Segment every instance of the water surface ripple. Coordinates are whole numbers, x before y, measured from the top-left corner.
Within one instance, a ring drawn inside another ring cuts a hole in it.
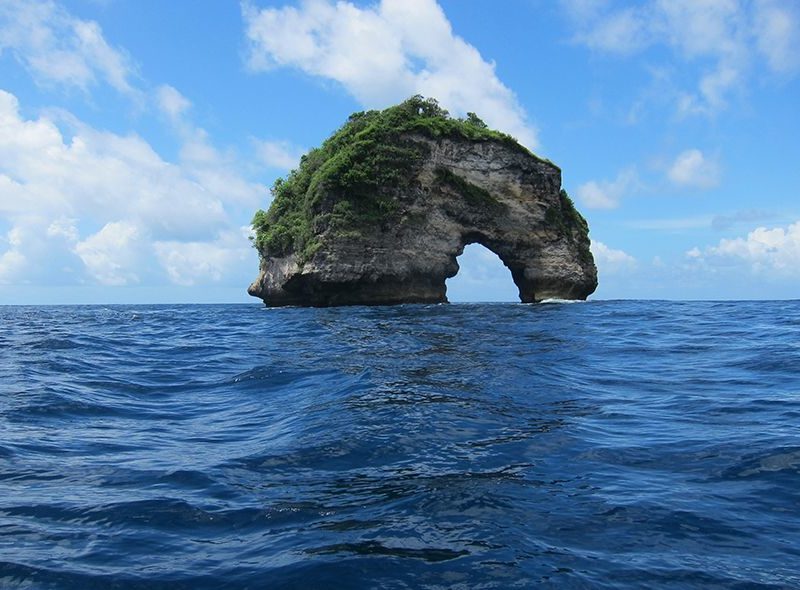
[[[536,306],[500,304],[268,310],[257,305],[0,307],[0,587],[61,589],[330,588],[800,588],[800,302],[628,302]]]

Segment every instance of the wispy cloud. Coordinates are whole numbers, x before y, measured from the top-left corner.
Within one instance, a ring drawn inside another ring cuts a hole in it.
[[[167,116],[174,122],[180,122],[182,116],[188,111],[191,106],[191,102],[176,89],[172,86],[164,84],[157,88],[155,92],[155,98],[158,109]]]
[[[249,49],[248,64],[253,71],[265,71],[281,67],[297,68],[309,74],[337,81],[362,104],[371,108],[384,107],[417,93],[436,98],[448,109],[457,114],[475,111],[490,125],[515,136],[528,147],[535,148],[538,143],[536,131],[512,91],[498,79],[494,64],[483,59],[477,49],[453,33],[451,25],[441,8],[434,0],[383,0],[377,4],[360,7],[345,1],[307,0],[297,8],[292,6],[259,9],[250,2],[242,3]]]
[[[778,221],[784,216],[769,211],[756,209],[748,209],[726,214],[722,214],[714,216],[711,221],[712,228],[718,231],[726,230],[741,224],[753,224],[753,222]]]
[[[677,218],[638,219],[625,222],[625,226],[635,229],[650,231],[660,231],[677,232],[694,229],[705,229],[709,228],[713,220],[713,216],[709,215],[702,215]]]
[[[753,222],[778,221],[782,220],[786,216],[773,212],[755,209],[750,209],[715,215],[709,214],[672,218],[637,219],[624,222],[625,226],[634,229],[651,231],[682,232],[689,230],[710,229],[717,231],[724,231],[740,225],[747,224],[752,226]]]
[[[562,0],[562,5],[575,26],[574,40],[596,51],[629,56],[653,47],[666,47],[672,54],[676,64],[697,64],[701,70],[694,89],[678,88],[675,93],[677,110],[681,115],[713,114],[726,107],[732,94],[743,88],[757,70],[756,65],[764,64],[766,70],[784,75],[796,73],[800,67],[800,6],[790,0],[762,0],[754,2],[743,0],[652,0],[626,7],[604,2],[588,2],[584,0]]]
[[[134,81],[137,77],[136,67],[125,52],[111,46],[105,39],[97,22],[83,20],[72,16],[61,6],[49,0],[0,0],[0,52],[10,51],[40,84],[77,87],[85,91],[102,80],[121,93],[133,97],[140,98],[140,90],[136,88]]]
[[[300,159],[306,150],[286,141],[256,140],[253,141],[258,159],[268,167],[287,171],[295,168],[299,165]]]
[[[192,102],[175,88],[169,85],[161,85],[154,93],[155,101],[159,109],[165,116],[182,143],[180,151],[180,161],[182,168],[188,172],[212,194],[221,195],[231,202],[238,202],[251,206],[255,205],[254,197],[257,193],[256,186],[243,178],[239,171],[235,156],[219,149],[214,145],[205,129],[195,124],[189,115]]]
[[[798,23],[800,19],[800,6],[796,3],[774,0],[760,0],[756,5],[756,12],[754,22],[755,35],[759,50],[766,59],[769,66],[773,71],[788,74],[797,72],[800,67],[800,27]]]
[[[586,207],[594,209],[610,209],[617,208],[624,197],[636,191],[640,185],[638,174],[634,168],[628,168],[621,171],[613,181],[604,180],[587,182],[579,186],[576,193],[579,200]]]

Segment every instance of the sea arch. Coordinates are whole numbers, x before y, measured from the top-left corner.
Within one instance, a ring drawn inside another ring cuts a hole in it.
[[[519,290],[514,281],[509,269],[499,256],[489,248],[483,245],[479,236],[465,238],[463,248],[456,254],[455,262],[458,267],[457,273],[445,281],[447,300],[451,302],[509,302],[520,301]]]

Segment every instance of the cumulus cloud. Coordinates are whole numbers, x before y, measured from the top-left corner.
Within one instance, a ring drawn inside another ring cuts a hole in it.
[[[12,228],[0,241],[0,249],[4,241],[7,245],[5,250],[0,255],[0,284],[11,284],[25,267],[26,263],[25,255],[21,251],[22,242],[19,228]]]
[[[84,263],[89,274],[102,285],[117,286],[140,282],[137,270],[141,265],[139,259],[141,255],[143,237],[140,230],[134,223],[125,221],[108,222],[97,232],[76,244],[74,250]]]
[[[418,93],[435,98],[447,109],[462,115],[469,111],[477,112],[490,125],[515,136],[532,149],[537,145],[536,132],[512,91],[497,78],[494,64],[485,60],[475,48],[456,35],[440,6],[433,0],[385,0],[363,8],[346,1],[306,0],[298,8],[292,7],[258,9],[248,1],[242,5],[249,45],[248,65],[256,72],[282,67],[298,68],[308,74],[337,81],[362,104],[371,108],[380,108]]]
[[[88,125],[67,111],[50,107],[34,117],[22,117],[17,97],[0,89],[0,285],[40,284],[161,285],[201,285],[230,280],[242,285],[255,266],[256,254],[234,218],[248,215],[269,195],[266,187],[249,179],[243,171],[258,172],[255,159],[243,161],[235,151],[216,148],[207,132],[190,120],[192,102],[175,87],[165,84],[154,88],[137,75],[136,67],[125,51],[108,44],[98,23],[73,17],[61,4],[50,0],[0,0],[0,55],[15,59],[39,85],[79,90],[89,94],[102,84],[163,116],[180,143],[179,156],[173,161],[164,160],[140,135],[111,133]],[[284,165],[292,153],[285,150]]]
[[[154,243],[155,253],[161,265],[167,272],[171,282],[178,285],[191,286],[213,282],[219,282],[229,275],[232,269],[252,270],[251,253],[245,246],[250,233],[250,227],[222,231],[215,240],[208,242],[159,241]]]
[[[693,248],[686,253],[687,257],[710,266],[727,266],[744,267],[756,274],[779,278],[800,278],[800,220],[786,227],[778,227],[772,228],[760,227],[750,232],[747,236],[730,239],[721,239],[718,245],[701,249],[697,247]]]
[[[591,250],[600,274],[616,274],[632,270],[637,267],[637,262],[635,258],[622,250],[610,248],[602,242],[594,240],[591,243]]]
[[[105,82],[123,94],[134,96],[140,94],[131,81],[136,77],[135,67],[124,52],[109,45],[96,22],[82,20],[72,16],[57,3],[47,0],[0,0],[0,53],[10,51],[39,83],[78,87],[84,91],[101,80]]]
[[[28,119],[21,117],[16,96],[0,90],[0,217],[11,227],[0,246],[0,280],[6,283],[30,281],[45,275],[49,281],[96,282],[106,285],[124,285],[159,280],[159,273],[183,285],[190,280],[174,271],[176,258],[167,252],[203,251],[211,258],[231,261],[253,255],[245,237],[231,238],[237,231],[229,213],[243,204],[253,208],[266,193],[266,188],[237,176],[198,129],[188,155],[176,164],[164,160],[138,135],[120,135],[94,129],[69,117],[70,134],[66,136],[58,125],[65,123],[50,116]],[[211,281],[224,276],[223,269],[206,277]],[[191,282],[200,282],[198,275]]]
[[[11,220],[11,226],[5,236],[0,236],[0,284],[19,284],[23,283],[61,285],[76,282],[85,271],[83,263],[74,251],[74,247],[78,239],[78,234],[73,220],[63,217],[53,219],[35,213],[18,216]]]
[[[800,10],[792,0],[764,0],[753,2],[742,0],[654,0],[626,7],[606,3],[581,0],[561,0],[576,29],[575,40],[594,50],[625,55],[630,55],[653,46],[667,46],[682,62],[699,64],[703,69],[695,89],[677,92],[677,109],[682,114],[712,114],[725,107],[731,94],[742,87],[752,75],[761,60],[772,73],[795,73],[800,65]]]
[[[618,207],[622,198],[637,188],[639,184],[638,175],[633,168],[622,170],[613,181],[590,181],[579,186],[577,190],[577,197],[586,207],[596,209],[612,209]]]
[[[679,154],[670,167],[667,174],[670,181],[679,186],[695,188],[711,188],[717,186],[720,180],[720,170],[717,162],[707,157],[698,149],[689,149]]]
[[[215,231],[225,219],[222,200],[231,197],[226,191],[211,191],[187,170],[164,161],[141,137],[135,135],[123,136],[97,130],[84,125],[74,128],[72,138],[66,140],[56,122],[47,117],[27,121],[21,117],[16,97],[0,90],[0,177],[4,189],[0,195],[0,212],[11,216],[32,213],[70,215],[80,211],[83,220],[133,219],[148,227],[156,234],[186,237],[207,236]],[[252,187],[253,203],[257,200],[258,187]]]

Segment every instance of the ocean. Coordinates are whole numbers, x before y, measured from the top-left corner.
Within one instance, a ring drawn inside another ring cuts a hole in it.
[[[735,588],[800,588],[800,301],[766,302],[601,301],[571,304],[468,304],[271,310],[258,305],[201,305],[0,307],[0,589],[280,589]]]

